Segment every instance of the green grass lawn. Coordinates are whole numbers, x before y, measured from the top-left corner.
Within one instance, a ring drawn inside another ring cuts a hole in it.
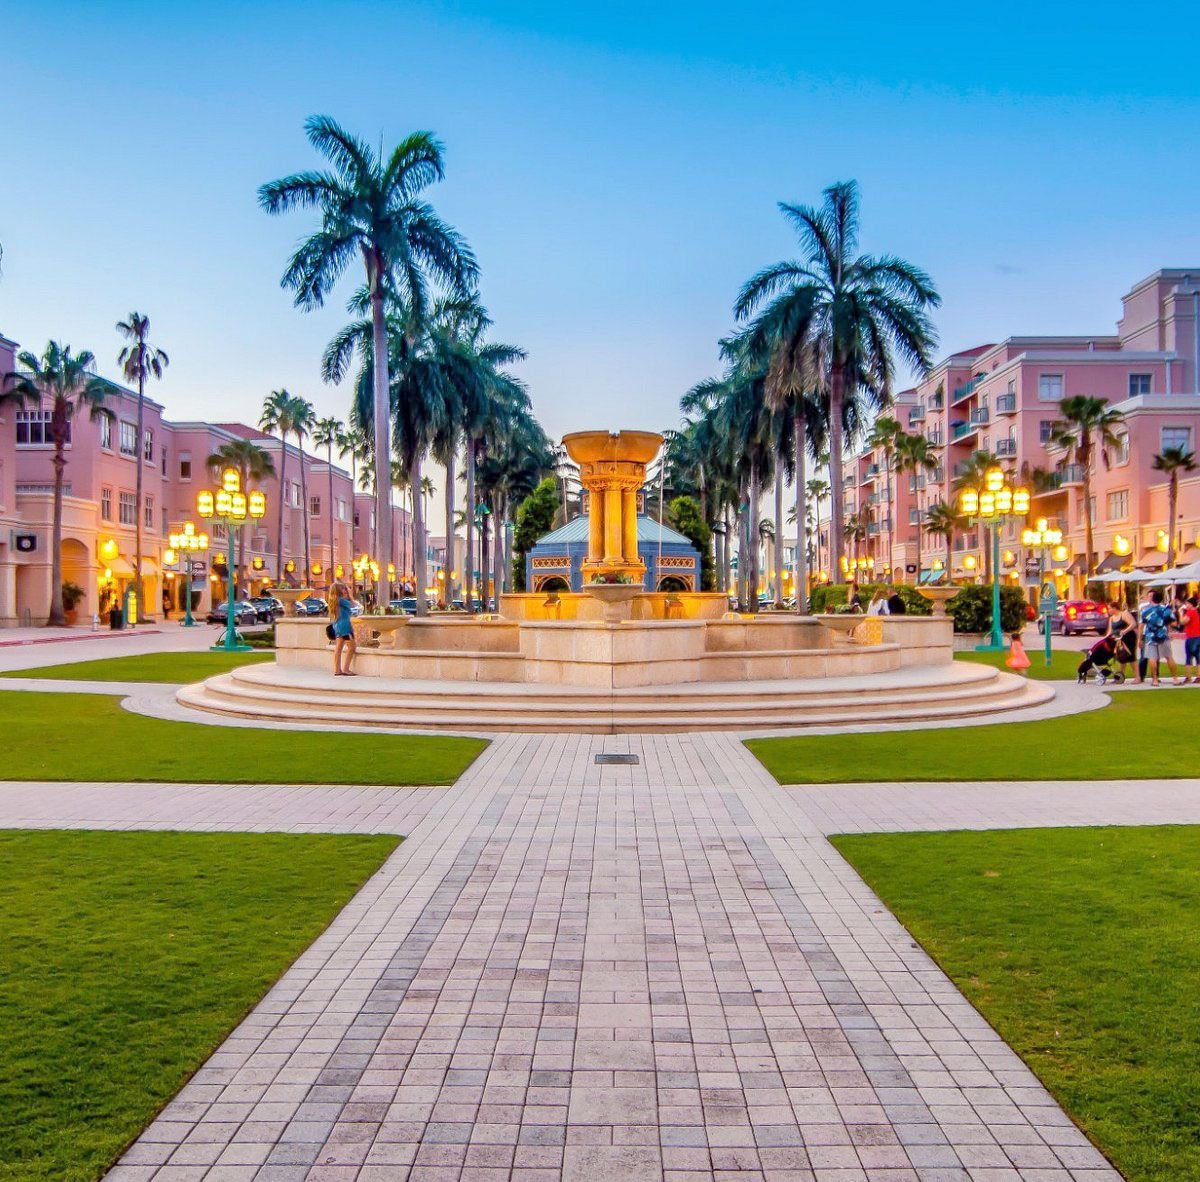
[[[1196,999],[1196,977],[1200,959],[1200,826],[1178,826],[850,836],[834,838],[834,844],[1131,1182],[1176,1182],[1200,1178],[1200,1009]]]
[[[233,653],[202,651],[145,654],[80,662],[1,673],[0,677],[103,682],[146,682],[190,684],[246,664],[273,660],[274,653]]]
[[[1044,663],[1044,649],[1030,642],[1026,650],[1031,662],[1027,675],[1036,680],[1075,680],[1077,667],[1084,656],[1082,652],[1059,650],[1052,651],[1052,662],[1049,668]],[[1002,671],[1009,672],[1005,663],[1008,653],[981,652],[969,651],[954,654],[956,659],[992,666]]]
[[[398,843],[395,837],[356,836],[8,831],[0,834],[0,947],[4,948],[0,985],[0,1179],[4,1182],[74,1182],[98,1178],[308,944],[317,936]]]
[[[216,726],[153,719],[123,710],[117,698],[100,695],[19,691],[0,692],[0,735],[4,736],[0,780],[127,781],[421,785],[453,784],[487,745],[484,740],[465,737],[292,731]]]
[[[1107,708],[1041,721],[939,729],[753,739],[746,744],[776,778],[783,784],[902,781],[1180,778],[1200,776],[1200,748],[1195,739],[1200,696],[1189,690],[1162,689],[1152,692],[1117,692]]]

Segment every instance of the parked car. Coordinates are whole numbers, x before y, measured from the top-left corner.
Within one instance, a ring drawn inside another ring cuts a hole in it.
[[[315,616],[328,614],[328,604],[322,599],[314,597],[307,597],[297,600],[295,605],[297,615]]]
[[[415,615],[416,611],[416,601],[415,597],[406,597],[389,600],[389,609],[394,612],[401,612],[407,615]]]
[[[281,601],[271,596],[252,596],[249,601],[253,604],[259,615],[260,620],[265,623],[270,623],[285,614],[285,606]]]
[[[235,627],[241,627],[257,624],[259,620],[258,613],[253,604],[245,601],[238,601],[234,603]],[[206,617],[206,622],[216,624],[226,625],[227,619],[227,602],[223,601],[213,606]]]
[[[1058,604],[1050,619],[1051,633],[1069,636],[1093,630],[1099,636],[1107,632],[1109,625],[1109,613],[1104,605],[1088,600],[1066,600]],[[1039,619],[1038,630],[1043,631],[1044,619]]]

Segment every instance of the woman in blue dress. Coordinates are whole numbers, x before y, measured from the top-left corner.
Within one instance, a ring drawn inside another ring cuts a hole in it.
[[[356,652],[356,644],[352,623],[352,612],[353,602],[345,584],[338,582],[331,588],[329,607],[334,637],[334,671],[337,676],[356,676],[350,667]]]

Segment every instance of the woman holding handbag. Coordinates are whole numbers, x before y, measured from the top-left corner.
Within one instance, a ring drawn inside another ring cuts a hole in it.
[[[329,609],[331,622],[327,627],[327,633],[334,642],[334,672],[336,676],[356,676],[350,667],[356,652],[356,642],[353,631],[352,618],[353,603],[345,583],[336,582],[332,586],[329,601]]]

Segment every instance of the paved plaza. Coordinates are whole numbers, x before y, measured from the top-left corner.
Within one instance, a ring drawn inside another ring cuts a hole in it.
[[[724,736],[499,738],[454,789],[17,785],[0,788],[0,825],[407,832],[409,838],[125,1155],[112,1180],[243,1179],[743,1179],[1097,1179],[1117,1177],[1032,1076],[823,838],[828,830],[1200,820],[1200,784],[1182,781],[1135,791],[1122,785],[836,787],[780,789],[738,742]],[[596,765],[596,753],[633,754],[635,765]]]

